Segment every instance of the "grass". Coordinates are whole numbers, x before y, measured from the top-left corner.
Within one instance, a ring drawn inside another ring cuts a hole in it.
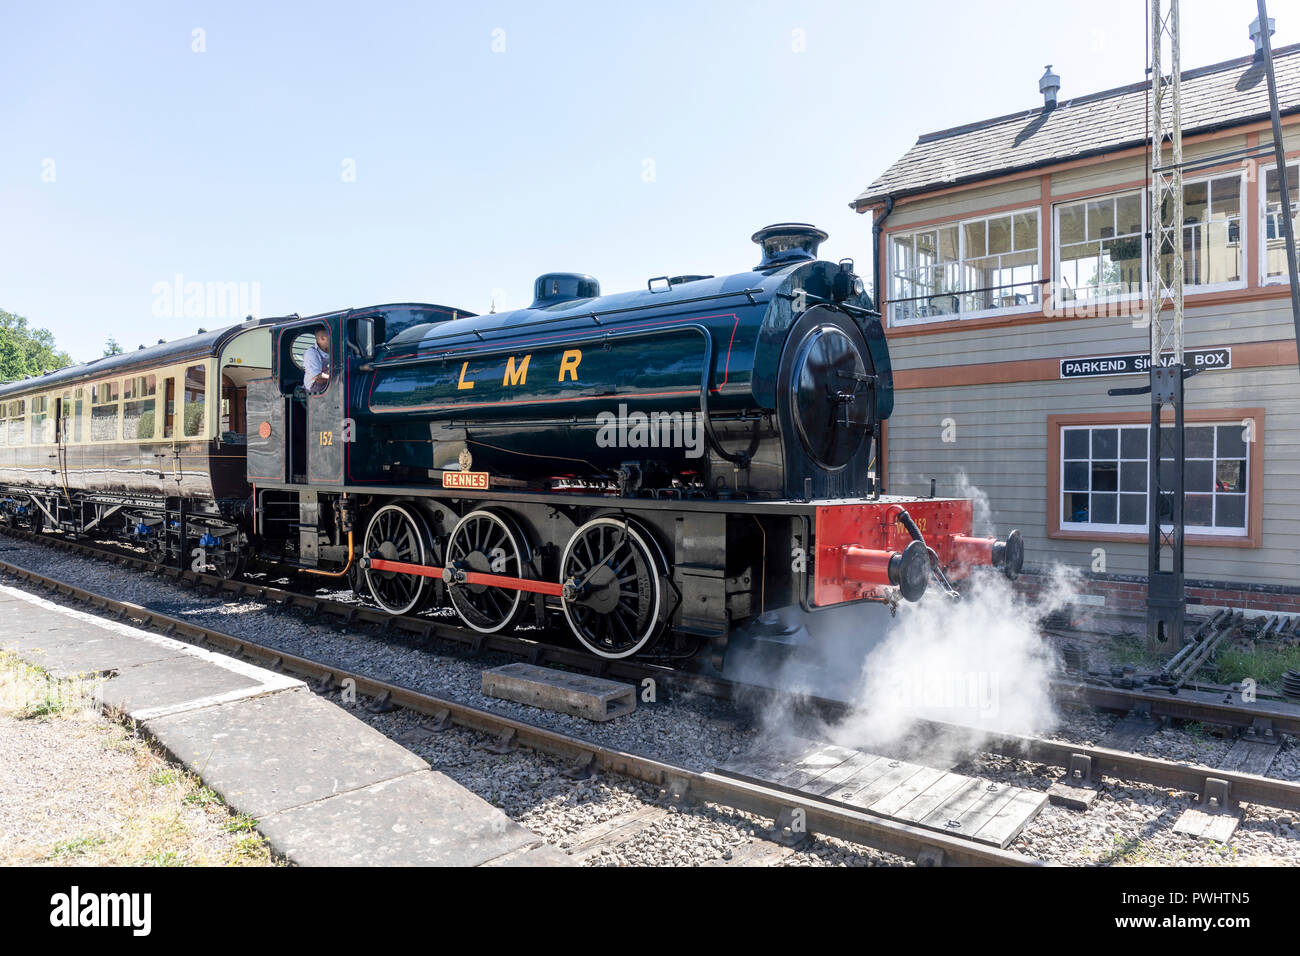
[[[220,805],[224,802],[216,792],[205,786],[198,786],[185,795],[184,802],[201,806]]]
[[[1127,634],[1112,638],[1112,661],[1117,664],[1125,664],[1140,668],[1148,668],[1160,664],[1160,659],[1148,650],[1145,639]]]
[[[13,654],[0,651],[0,732],[20,748],[45,748],[54,780],[69,778],[69,788],[51,787],[29,808],[43,820],[42,826],[21,830],[0,850],[0,866],[33,864],[91,866],[277,866],[252,817],[235,813],[194,773],[170,761],[158,747],[101,713],[88,681],[58,680]],[[95,748],[101,750],[107,762],[94,773],[79,770],[78,760]],[[87,801],[94,807],[88,815],[80,810]]]
[[[82,856],[107,842],[103,836],[88,836],[56,843],[46,856],[46,860],[53,861],[67,860],[76,857]]]
[[[1215,679],[1221,683],[1234,683],[1249,678],[1254,679],[1259,686],[1276,685],[1286,670],[1300,670],[1300,646],[1286,646],[1263,646],[1251,651],[1235,646],[1224,649],[1218,654],[1214,663]]]
[[[257,824],[257,820],[245,814],[237,814],[226,823],[223,828],[227,833],[235,833],[255,831]]]
[[[1098,861],[1100,865],[1110,866],[1120,864],[1137,864],[1143,860],[1147,852],[1140,837],[1115,834],[1112,839],[1112,849],[1101,856]]]
[[[1263,645],[1252,650],[1235,645],[1221,649],[1214,660],[1203,666],[1199,678],[1226,684],[1236,683],[1246,679],[1253,679],[1258,686],[1276,689],[1283,674],[1289,670],[1300,671],[1300,645]],[[1132,635],[1121,635],[1111,640],[1111,661],[1118,665],[1131,665],[1140,669],[1163,666],[1164,660],[1148,651],[1144,638]]]

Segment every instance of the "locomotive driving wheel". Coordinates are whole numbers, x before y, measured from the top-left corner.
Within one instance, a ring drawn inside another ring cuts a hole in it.
[[[398,504],[390,504],[378,509],[368,524],[364,544],[363,554],[392,561],[424,565],[428,563],[428,533],[423,519],[413,508]],[[363,573],[366,589],[382,609],[393,615],[413,614],[423,605],[432,589],[431,579],[421,576],[389,571],[379,571],[366,567]]]
[[[465,515],[452,530],[447,547],[446,566],[450,572],[449,591],[453,606],[463,622],[480,633],[496,633],[514,625],[525,606],[525,592],[480,584],[459,583],[453,578],[456,571],[490,573],[524,578],[527,558],[523,536],[507,517],[489,510],[476,510]]]
[[[609,517],[595,518],[577,529],[566,546],[561,561],[561,579],[564,583],[563,612],[576,638],[592,653],[608,659],[622,659],[642,651],[658,634],[661,622],[663,556],[652,536],[628,521]]]

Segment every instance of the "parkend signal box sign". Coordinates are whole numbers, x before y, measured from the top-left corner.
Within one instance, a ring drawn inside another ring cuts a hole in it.
[[[1149,353],[1060,359],[1060,379],[1119,375],[1144,374],[1150,371],[1151,361]],[[1205,349],[1184,350],[1184,366],[1199,370],[1231,369],[1231,347]],[[1166,353],[1162,358],[1162,366],[1172,364],[1172,353]]]

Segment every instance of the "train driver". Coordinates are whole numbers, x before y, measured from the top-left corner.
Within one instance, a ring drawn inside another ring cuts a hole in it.
[[[303,356],[304,378],[303,382],[305,390],[310,394],[318,394],[327,390],[329,384],[331,369],[330,352],[330,336],[327,328],[321,327],[315,333],[315,345],[307,349]]]

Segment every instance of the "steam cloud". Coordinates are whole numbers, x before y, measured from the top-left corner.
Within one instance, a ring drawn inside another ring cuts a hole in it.
[[[1051,572],[1048,587],[1034,600],[1025,600],[1002,575],[980,573],[960,600],[955,602],[933,589],[918,604],[900,611],[896,627],[863,659],[851,714],[826,732],[834,742],[860,749],[915,749],[919,742],[912,740],[918,721],[936,721],[961,726],[966,732],[960,745],[970,746],[986,733],[1038,734],[1053,726],[1057,718],[1049,689],[1054,656],[1038,632],[1037,620],[1068,602],[1076,588],[1077,573],[1060,566]]]
[[[797,732],[856,749],[938,763],[967,752],[988,734],[1039,734],[1054,726],[1058,718],[1050,692],[1054,653],[1040,635],[1037,621],[1074,600],[1082,578],[1076,570],[1061,565],[1040,569],[1043,584],[1032,598],[1020,594],[1002,574],[988,570],[974,573],[956,602],[933,586],[919,603],[900,605],[896,618],[882,625],[889,611],[874,605],[855,607],[851,616],[826,616],[809,624],[820,659],[814,669],[829,681],[821,688],[805,658],[789,660],[779,674],[768,674],[765,683],[794,694],[821,694],[851,701],[850,714],[833,725]],[[974,535],[992,534],[996,528],[988,496],[961,475],[956,479],[960,495],[974,501]],[[765,739],[788,736],[795,719],[789,701],[769,704],[759,716]],[[961,729],[936,742],[926,722],[948,723]]]

